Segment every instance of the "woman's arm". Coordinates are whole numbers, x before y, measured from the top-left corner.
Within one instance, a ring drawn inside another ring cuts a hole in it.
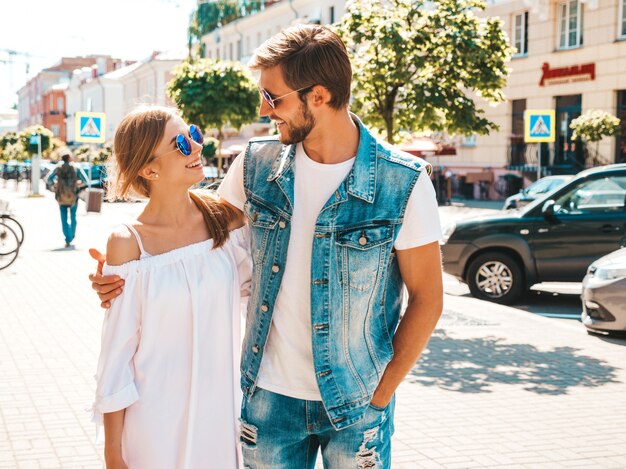
[[[124,461],[122,455],[122,434],[124,423],[125,409],[124,409],[110,413],[105,413],[103,416],[105,435],[105,448],[104,452],[106,467],[108,469],[127,469],[127,466]]]
[[[116,270],[120,275],[126,277],[128,290],[114,302],[105,315],[101,340],[101,349],[96,376],[97,384],[95,410],[98,416],[96,420],[104,425],[105,439],[104,455],[107,469],[128,469],[122,457],[122,438],[126,408],[136,401],[139,397],[134,381],[134,370],[132,362],[139,343],[141,326],[141,280],[138,272],[132,269],[126,271],[123,267]],[[121,265],[139,257],[139,249],[133,235],[125,228],[121,228],[109,237],[107,248],[111,259],[111,265]]]

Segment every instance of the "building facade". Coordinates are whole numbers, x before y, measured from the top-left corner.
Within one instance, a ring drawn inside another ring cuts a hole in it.
[[[65,94],[68,84],[65,82],[53,86],[42,94],[43,115],[43,126],[51,130],[54,136],[66,142],[66,128],[65,124],[66,108],[66,98]]]
[[[516,52],[509,66],[511,71],[505,91],[506,101],[494,107],[477,99],[486,117],[499,125],[500,130],[487,136],[451,137],[457,151],[454,156],[437,156],[432,162],[445,173],[453,174],[474,185],[467,194],[479,196],[479,182],[491,197],[500,197],[494,184],[502,175],[513,174],[524,177],[526,184],[536,178],[538,149],[541,157],[542,174],[574,173],[592,164],[581,143],[572,140],[571,121],[582,113],[592,109],[604,110],[622,119],[622,134],[616,138],[606,138],[600,143],[599,152],[605,163],[626,161],[626,0],[490,0],[486,10],[481,15],[499,17]],[[338,21],[345,12],[345,0],[278,0],[259,12],[229,23],[203,37],[202,44],[205,57],[248,62],[254,49],[275,33],[297,22],[328,24]],[[524,143],[524,110],[550,109],[556,112],[556,142],[539,146]]]
[[[66,123],[67,140],[70,144],[75,142],[75,116],[77,112],[101,112],[106,114],[106,140],[112,140],[116,129],[123,117],[131,110],[141,104],[155,104],[169,106],[174,106],[167,96],[166,85],[171,80],[173,69],[184,57],[183,53],[168,53],[154,52],[147,58],[118,69],[103,75],[97,75],[88,68],[74,71],[66,92],[67,100]]]
[[[500,0],[490,2],[485,15],[501,17],[505,29],[516,52],[510,64],[511,72],[505,92],[507,101],[494,107],[484,106],[487,118],[500,125],[500,130],[490,135],[458,140],[457,156],[440,158],[440,164],[459,175],[490,171],[492,181],[504,173],[520,174],[530,180],[536,177],[538,149],[543,174],[575,173],[587,166],[605,163],[626,162],[626,0]],[[581,142],[572,140],[571,121],[591,109],[604,110],[622,119],[622,136],[606,138],[599,145],[600,161],[591,161]],[[555,110],[556,122],[556,143],[532,144],[524,144],[524,110]]]
[[[32,125],[39,124],[44,125],[44,116],[56,122],[56,117],[52,118],[55,114],[46,113],[46,109],[51,112],[52,108],[44,98],[44,94],[50,99],[48,92],[56,85],[67,84],[74,70],[83,67],[95,67],[98,73],[106,73],[119,67],[122,62],[118,59],[114,59],[109,56],[89,56],[85,57],[64,57],[55,65],[41,71],[27,82],[18,92],[18,126],[19,130]],[[58,110],[55,105],[54,111]]]
[[[265,7],[259,12],[241,18],[225,25],[206,35],[201,39],[205,57],[227,60],[237,60],[246,64],[251,57],[253,50],[259,46],[273,35],[294,24],[301,23],[331,24],[337,21],[345,12],[345,0],[273,0],[264,2]]]

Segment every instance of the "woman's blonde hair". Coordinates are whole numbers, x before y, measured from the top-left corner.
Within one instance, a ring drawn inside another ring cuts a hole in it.
[[[126,115],[119,125],[114,137],[113,152],[109,166],[113,182],[109,189],[110,195],[114,199],[120,198],[125,199],[131,193],[146,197],[150,197],[150,186],[148,181],[139,175],[140,170],[154,159],[154,152],[163,137],[166,125],[171,118],[180,115],[175,109],[158,106],[143,106]],[[216,197],[205,191],[190,191],[190,196],[203,215],[214,247],[222,246],[229,236],[229,227],[240,215],[229,206],[219,202]]]

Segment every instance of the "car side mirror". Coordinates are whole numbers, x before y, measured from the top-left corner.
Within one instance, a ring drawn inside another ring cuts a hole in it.
[[[543,217],[547,220],[549,220],[554,219],[555,215],[554,204],[555,206],[555,201],[553,200],[548,200],[543,204],[541,212]]]

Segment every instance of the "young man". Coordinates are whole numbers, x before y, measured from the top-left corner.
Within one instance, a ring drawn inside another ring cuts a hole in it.
[[[220,197],[246,214],[251,230],[251,251],[255,271],[242,351],[241,382],[244,398],[241,423],[241,438],[246,468],[313,468],[320,446],[326,468],[390,468],[395,391],[424,349],[442,311],[441,263],[438,242],[441,235],[434,190],[429,178],[430,168],[424,161],[406,155],[376,139],[348,109],[352,71],[346,49],[339,37],[326,27],[301,25],[286,30],[271,38],[256,51],[250,67],[260,72],[259,86],[262,98],[259,114],[275,120],[280,138],[256,138],[236,160],[219,189]],[[106,279],[94,275],[94,285],[104,303],[114,296]],[[408,288],[408,304],[400,324],[403,284]]]
[[[70,247],[76,232],[76,214],[78,202],[77,190],[80,184],[76,170],[70,163],[72,156],[68,153],[62,154],[62,165],[55,167],[57,179],[55,186],[55,197],[59,205],[63,233],[65,240],[65,247]]]

